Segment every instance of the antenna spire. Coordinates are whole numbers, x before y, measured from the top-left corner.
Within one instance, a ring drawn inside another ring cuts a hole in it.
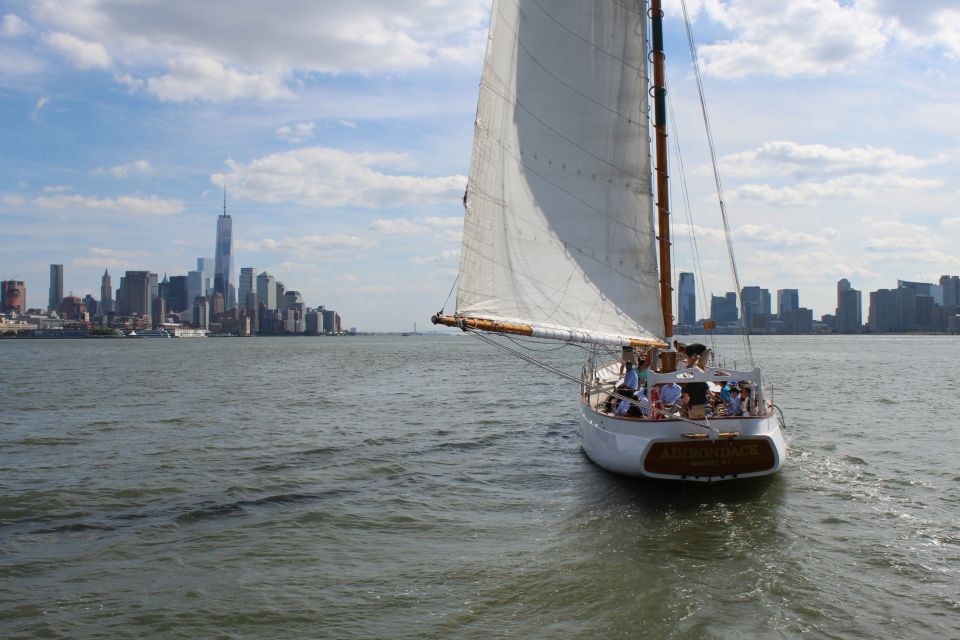
[[[226,197],[227,199],[226,190],[226,186],[224,183],[223,192],[223,215],[227,217]]]

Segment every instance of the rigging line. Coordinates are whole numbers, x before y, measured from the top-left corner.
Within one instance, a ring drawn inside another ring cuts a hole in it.
[[[749,328],[743,316],[742,289],[735,261],[732,237],[729,226],[722,186],[718,166],[715,147],[706,106],[705,97],[696,48],[685,0],[681,0],[689,48],[701,106],[701,111],[705,128],[724,230],[729,261],[736,288],[742,318],[741,323],[743,333],[744,345],[749,365],[752,369],[755,365],[750,340]]]
[[[448,304],[459,278],[459,272],[454,280],[450,290],[443,304],[439,313],[442,315],[444,312],[446,305]]]
[[[523,340],[519,340],[511,336],[505,334],[502,336],[519,347],[530,351],[540,353],[546,353],[560,350],[573,345],[572,343],[561,343],[559,346],[548,349],[536,349],[522,344]],[[546,344],[549,342],[556,342],[554,341],[545,341],[538,341],[533,344]]]
[[[709,308],[706,303],[706,297],[703,285],[705,281],[703,277],[702,262],[696,237],[688,185],[680,144],[675,114],[672,104],[672,100],[668,98],[667,102],[670,113],[671,128],[673,133],[674,141],[673,147],[678,169],[689,231],[688,239],[690,240],[692,256],[699,280],[701,284],[699,288],[701,301],[704,312]],[[704,331],[707,336],[712,350],[716,354],[715,333]],[[669,96],[669,86],[667,86]]]

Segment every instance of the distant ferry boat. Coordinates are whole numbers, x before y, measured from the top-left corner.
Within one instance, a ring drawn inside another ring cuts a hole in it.
[[[160,329],[147,329],[140,332],[132,331],[126,336],[129,338],[170,338],[171,336],[166,330]]]
[[[179,338],[199,338],[208,337],[208,331],[203,329],[176,327],[170,330],[172,333],[172,337]]]

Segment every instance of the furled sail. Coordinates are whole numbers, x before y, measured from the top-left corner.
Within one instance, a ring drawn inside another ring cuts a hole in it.
[[[536,335],[586,342],[627,343],[661,343],[663,334],[653,226],[647,105],[648,88],[645,3],[641,0],[495,0],[481,85],[467,193],[456,317],[537,327]]]

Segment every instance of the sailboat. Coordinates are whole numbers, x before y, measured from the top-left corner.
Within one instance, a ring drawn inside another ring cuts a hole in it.
[[[433,323],[462,328],[490,341],[489,334],[511,334],[591,346],[592,353],[579,378],[579,432],[584,452],[599,466],[618,474],[674,480],[715,481],[775,474],[787,455],[782,423],[766,395],[760,368],[732,369],[678,365],[673,330],[664,61],[661,0],[640,1],[584,0],[494,0],[477,110],[473,149],[464,206],[465,214],[455,313],[433,315]],[[646,376],[650,389],[677,382],[682,387],[748,382],[753,392],[754,410],[746,415],[723,415],[720,407],[698,411],[657,406],[636,417],[609,409],[623,401],[639,406],[639,399],[620,385],[621,354],[633,350],[660,364]],[[656,160],[650,155],[650,126],[655,132]],[[652,60],[652,84],[647,62]]]

